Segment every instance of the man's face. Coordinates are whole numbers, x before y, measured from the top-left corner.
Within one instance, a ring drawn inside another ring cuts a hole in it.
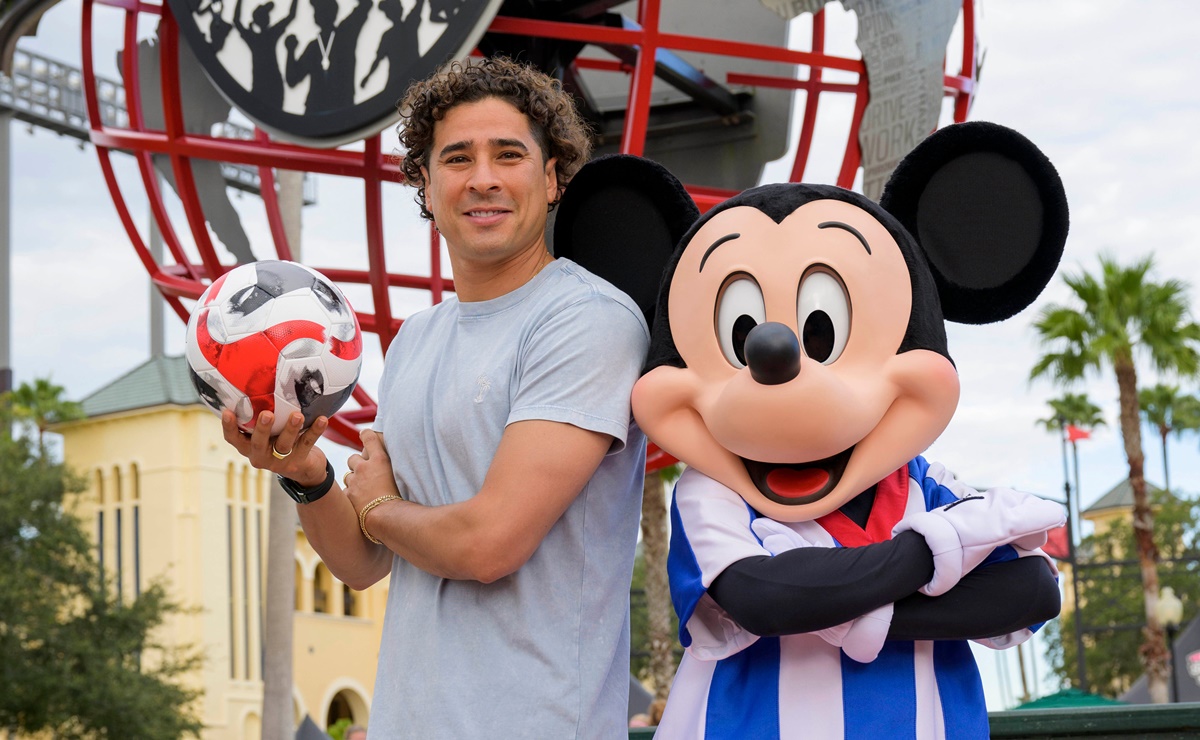
[[[544,249],[544,233],[549,203],[558,195],[554,158],[546,160],[530,128],[530,119],[506,101],[494,97],[454,106],[436,123],[427,167],[421,169],[426,181],[426,204],[440,232],[445,236],[452,261],[477,266],[496,265],[533,249]]]

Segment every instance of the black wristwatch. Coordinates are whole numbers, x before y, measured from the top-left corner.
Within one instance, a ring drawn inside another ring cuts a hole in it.
[[[306,504],[314,502],[326,494],[332,487],[335,480],[333,465],[327,460],[325,480],[315,486],[307,488],[302,487],[295,481],[281,475],[277,476],[283,490],[296,502],[300,504]]]

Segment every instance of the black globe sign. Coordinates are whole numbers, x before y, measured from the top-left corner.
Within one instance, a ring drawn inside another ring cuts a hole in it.
[[[398,119],[396,105],[411,81],[429,76],[441,63],[470,54],[498,11],[503,0],[167,0],[183,37],[220,93],[251,120],[283,141],[329,148],[373,135]]]

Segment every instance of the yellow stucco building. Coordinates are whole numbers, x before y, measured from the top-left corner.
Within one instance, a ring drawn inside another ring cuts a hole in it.
[[[88,482],[77,508],[96,541],[98,556],[122,593],[131,598],[155,578],[165,579],[175,600],[192,609],[164,624],[166,642],[198,646],[205,655],[204,667],[191,680],[204,692],[196,711],[205,725],[204,740],[258,740],[261,724],[263,623],[270,474],[252,468],[224,441],[218,417],[201,404],[182,357],[155,357],[82,400],[87,419],[60,426],[66,462]],[[297,724],[308,714],[321,729],[342,717],[367,725],[387,591],[386,580],[361,593],[335,579],[309,545],[297,522],[294,547],[295,611],[293,650],[293,697]]]

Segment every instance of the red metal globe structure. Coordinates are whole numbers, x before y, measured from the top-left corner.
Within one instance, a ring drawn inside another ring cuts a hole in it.
[[[357,311],[363,332],[374,334],[385,352],[404,319],[394,314],[388,288],[399,287],[427,291],[435,304],[454,286],[442,276],[439,236],[431,228],[428,242],[429,274],[409,274],[391,270],[385,255],[382,196],[384,186],[402,181],[394,155],[383,152],[379,134],[364,139],[361,148],[316,149],[277,141],[259,128],[253,141],[193,134],[185,131],[181,102],[178,56],[179,33],[168,6],[132,0],[84,0],[82,14],[82,72],[91,139],[120,219],[141,262],[173,311],[186,323],[190,313],[184,301],[197,298],[212,280],[237,265],[222,261],[211,241],[192,172],[192,160],[213,160],[258,168],[262,202],[273,239],[274,255],[258,254],[259,258],[293,259],[275,190],[275,168],[348,178],[362,182],[368,269],[310,265],[340,284],[368,286],[373,303],[372,312]],[[728,71],[725,83],[805,91],[798,144],[788,179],[800,182],[808,163],[821,101],[826,95],[853,96],[853,111],[836,185],[851,188],[861,161],[858,132],[868,100],[867,72],[863,60],[825,53],[825,11],[814,14],[809,51],[716,38],[673,34],[660,29],[661,0],[639,0],[637,30],[564,22],[496,16],[487,33],[628,47],[636,61],[631,64],[581,55],[572,63],[579,68],[628,77],[628,95],[619,151],[640,156],[645,149],[657,50],[718,54],[733,60],[777,63],[778,76]],[[159,19],[161,78],[165,131],[151,130],[144,125],[138,85],[126,85],[127,129],[103,124],[94,68],[93,19],[97,5],[124,12],[122,75],[125,80],[138,80],[138,21],[148,17]],[[152,213],[173,262],[157,261],[136,226],[111,161],[113,152],[134,154]],[[977,77],[974,1],[963,0],[961,64],[957,73],[944,73],[944,94],[952,99],[954,121],[966,121]],[[361,447],[356,426],[374,420],[376,402],[360,384],[352,396],[358,407],[339,412],[331,421],[327,437],[351,447]],[[197,257],[187,252],[169,215],[152,156],[168,156]],[[735,193],[710,187],[687,186],[702,211]],[[652,446],[646,468],[653,471],[676,461]],[[857,82],[838,82],[822,79],[827,69],[857,74]]]

